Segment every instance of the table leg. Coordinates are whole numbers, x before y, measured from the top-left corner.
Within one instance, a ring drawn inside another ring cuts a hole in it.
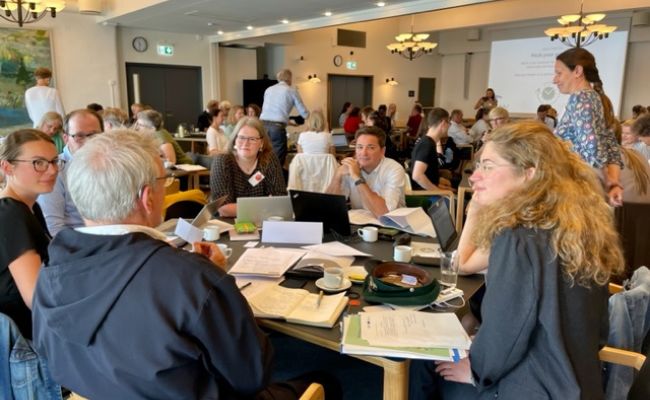
[[[409,360],[406,360],[398,363],[384,364],[383,400],[406,400],[408,397]]]

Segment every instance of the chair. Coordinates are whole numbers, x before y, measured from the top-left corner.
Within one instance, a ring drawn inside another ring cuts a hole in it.
[[[456,215],[456,229],[458,234],[461,234],[463,226],[464,221],[465,209],[465,197],[466,193],[471,193],[473,192],[472,188],[464,186],[459,186],[458,191],[458,199]]]
[[[317,383],[311,383],[310,385],[301,396],[298,400],[325,400],[325,395],[324,388],[321,384]]]
[[[648,228],[650,225],[650,204],[624,202],[622,207],[615,208],[615,217],[617,229],[621,238],[627,268],[621,279],[629,278],[632,274],[632,267],[643,265],[650,265],[650,246],[648,246]]]
[[[207,202],[205,195],[201,190],[195,189],[193,190],[183,191],[165,196],[163,203],[163,219],[166,220],[174,218],[186,218],[193,219],[200,211]]]
[[[297,153],[289,165],[289,176],[287,189],[324,193],[332,179],[334,178],[338,164],[335,157],[331,154],[313,154]]]

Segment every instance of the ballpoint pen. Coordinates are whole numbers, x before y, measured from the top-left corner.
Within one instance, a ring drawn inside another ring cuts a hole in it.
[[[324,293],[322,289],[319,294],[319,296],[316,304],[316,308],[319,308],[321,304],[322,299],[324,295]]]

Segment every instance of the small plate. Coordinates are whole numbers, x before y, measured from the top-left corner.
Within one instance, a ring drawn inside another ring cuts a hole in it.
[[[346,278],[343,279],[342,286],[338,288],[332,288],[324,285],[324,278],[319,278],[321,279],[316,280],[315,285],[320,289],[321,289],[326,292],[338,292],[346,290],[350,288],[352,284],[350,280]]]

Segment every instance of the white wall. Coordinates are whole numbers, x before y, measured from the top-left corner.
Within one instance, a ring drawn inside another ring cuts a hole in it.
[[[52,39],[54,75],[56,87],[60,93],[66,112],[79,108],[83,108],[92,101],[105,105],[111,104],[113,89],[115,98],[119,100],[120,85],[110,86],[109,82],[118,82],[118,66],[116,52],[116,36],[114,27],[97,25],[93,17],[72,13],[62,12],[54,20],[48,16],[38,22],[23,26],[28,29],[45,29],[50,30]],[[7,27],[17,27],[17,25],[8,23],[3,21],[0,26]]]
[[[125,63],[142,63],[189,66],[197,66],[202,68],[202,104],[213,98],[218,86],[217,74],[213,71],[211,63],[212,59],[211,55],[212,47],[208,40],[199,35],[194,35],[118,27],[117,32],[117,62],[119,66],[120,86],[122,90],[121,104],[124,109],[127,105],[126,76]],[[143,53],[136,52],[132,46],[132,40],[138,36],[142,36],[149,42],[149,48]],[[157,55],[157,44],[174,45],[174,55],[170,57]]]
[[[220,74],[220,88],[221,95],[218,99],[230,101],[232,105],[243,105],[243,85],[242,81],[245,79],[257,79],[257,71],[256,50],[252,49],[247,49],[223,47],[219,48]]]
[[[285,44],[281,46],[268,46],[270,65],[267,72],[273,79],[279,67],[287,67],[293,71],[293,83],[298,89],[305,104],[310,110],[320,108],[327,114],[328,93],[327,74],[374,76],[372,105],[376,106],[393,102],[398,105],[398,116],[405,121],[414,102],[417,98],[418,78],[423,77],[440,78],[440,57],[435,53],[410,61],[389,53],[385,46],[394,40],[394,36],[400,33],[397,19],[345,25],[345,29],[360,30],[366,32],[367,48],[341,47],[334,45],[337,27],[325,28],[272,36],[266,38],[268,42]],[[345,69],[345,62],[351,59],[357,61],[358,69],[353,71]],[[308,82],[307,75],[316,74],[323,82],[317,84]],[[344,64],[337,68],[333,63],[334,55],[342,55]],[[386,78],[393,77],[399,82],[399,86],[390,86],[385,83]],[[415,97],[408,97],[408,90],[416,91]],[[441,97],[437,85],[436,102]],[[355,53],[350,57],[350,51]],[[299,62],[301,56],[305,59]]]

